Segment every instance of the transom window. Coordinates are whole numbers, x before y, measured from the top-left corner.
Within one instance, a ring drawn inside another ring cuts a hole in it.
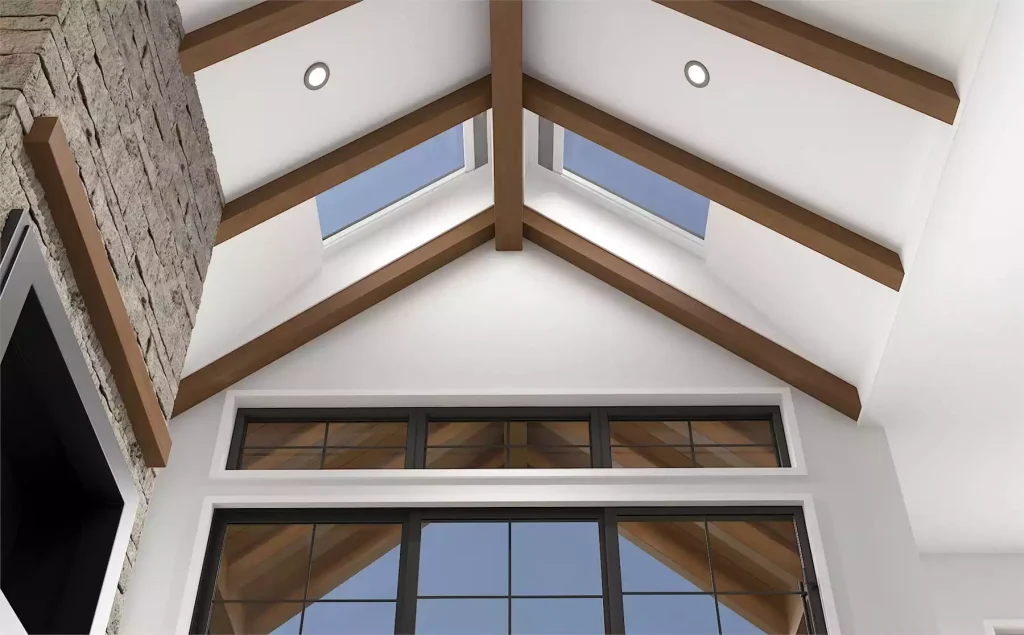
[[[538,133],[538,164],[561,174],[573,183],[601,193],[613,203],[613,207],[624,211],[633,220],[642,220],[661,228],[676,232],[683,231],[689,238],[699,241],[706,236],[710,200],[584,137],[541,118]]]
[[[640,635],[687,634],[825,633],[824,621],[800,508],[626,509],[219,510],[215,515],[192,625],[192,633],[276,635],[414,633],[418,635],[553,634],[623,633]]]
[[[544,468],[774,468],[791,466],[780,415],[777,407],[734,407],[726,408],[593,408],[419,409],[239,410],[228,467],[240,470],[431,469]]]

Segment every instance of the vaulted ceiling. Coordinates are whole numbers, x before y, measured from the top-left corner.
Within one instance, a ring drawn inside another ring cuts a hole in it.
[[[776,0],[753,3],[536,0],[524,2],[378,0],[259,4],[252,0],[178,0],[185,28],[182,63],[194,71],[228,206],[188,356],[177,411],[195,404],[495,235],[497,248],[515,250],[524,236],[851,417],[867,404],[917,252],[959,119],[992,18],[995,2]],[[322,243],[314,195],[492,106],[489,169],[465,173],[406,203],[409,213],[392,215],[334,245]],[[712,199],[705,238],[696,245],[681,244],[629,218],[538,162],[538,114]],[[321,90],[306,90],[301,73],[316,60],[330,66],[330,80]],[[701,60],[712,77],[707,87],[695,88],[683,79],[683,63]]]

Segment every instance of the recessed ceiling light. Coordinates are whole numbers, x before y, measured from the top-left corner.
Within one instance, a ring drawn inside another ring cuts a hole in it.
[[[308,67],[304,75],[304,83],[307,88],[311,90],[317,90],[323,87],[328,81],[330,74],[328,66],[322,62],[316,62]]]
[[[707,68],[700,62],[695,60],[690,60],[685,66],[684,70],[687,81],[695,87],[702,88],[708,85],[710,78]]]

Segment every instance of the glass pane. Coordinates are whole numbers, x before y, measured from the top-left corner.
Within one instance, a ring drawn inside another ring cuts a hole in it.
[[[215,602],[211,608],[211,618],[208,634],[215,635],[299,635],[303,603],[289,603]]]
[[[428,427],[427,446],[503,446],[505,442],[505,422],[429,422]]]
[[[324,441],[325,423],[297,423],[293,422],[279,423],[257,423],[253,422],[246,425],[243,447],[249,447],[322,446]]]
[[[690,446],[676,447],[663,446],[659,447],[637,447],[613,446],[611,450],[613,467],[632,468],[689,468],[696,467],[691,454]]]
[[[602,595],[600,551],[598,526],[596,522],[514,522],[512,526],[512,591],[514,595]]]
[[[373,599],[395,599],[397,595],[401,524],[374,525],[354,524],[320,524],[316,526],[313,546],[313,559],[309,574],[309,588],[306,598],[310,600],[329,599],[333,600],[344,599],[368,600]]]
[[[625,632],[630,635],[706,635],[718,633],[715,597],[709,595],[624,595]]]
[[[552,598],[548,599],[512,599],[512,634],[517,635],[591,635],[604,633],[603,601],[599,598]]]
[[[718,602],[723,635],[757,635],[761,634],[778,635],[807,632],[804,616],[803,598],[799,595],[719,595]]]
[[[506,448],[502,446],[492,446],[490,447],[454,447],[428,448],[426,452],[426,467],[434,469],[481,469],[502,468],[506,466]]]
[[[652,521],[648,522],[622,522],[618,524],[622,587],[625,592],[712,592],[710,568],[703,522],[686,522]]]
[[[434,522],[424,525],[422,530],[418,595],[425,596],[472,595],[508,595],[509,522],[468,522],[462,523]]]
[[[405,467],[406,455],[406,448],[394,449],[328,448],[325,451],[324,469],[401,469]]]
[[[216,586],[217,599],[232,600],[303,600],[309,567],[310,551],[313,525],[231,525],[227,526]]]
[[[779,467],[779,463],[774,446],[696,446],[695,451],[695,459],[698,466],[708,468],[770,468]]]
[[[769,521],[757,522],[735,521],[710,521],[708,525],[712,565],[715,575],[716,589],[720,592],[738,591],[743,592],[774,592],[799,591],[803,576],[802,564],[797,546],[794,523],[790,521]]]
[[[508,601],[504,599],[419,599],[417,605],[415,633],[419,635],[505,635],[508,631]]]
[[[403,421],[401,422],[352,422],[330,423],[327,435],[327,446],[362,447],[390,447],[405,448],[408,423]]]
[[[526,467],[535,468],[587,468],[592,467],[590,448],[578,447],[534,446],[529,448],[529,454]]]
[[[307,605],[303,620],[302,635],[392,635],[395,630],[395,618],[396,604],[391,602],[320,602]]]
[[[400,200],[430,184],[464,167],[463,128],[460,124],[344,182],[317,196],[316,200],[322,235],[325,238]]]
[[[690,435],[687,421],[613,421],[609,423],[611,435],[611,444],[616,445],[671,445],[688,446],[690,442]]]
[[[262,448],[260,449],[246,449],[241,452],[240,463],[240,469],[245,470],[313,470],[320,469],[324,451],[318,448]]]
[[[736,444],[775,445],[770,421],[693,421],[692,426],[695,444]]]
[[[668,179],[570,131],[565,129],[563,149],[563,168],[703,239],[705,234],[709,207],[709,200]]]
[[[581,421],[577,422],[510,422],[510,428],[518,424],[526,426],[526,443],[532,446],[542,445],[560,445],[589,446],[590,442],[589,429],[590,425],[588,421]],[[523,442],[509,439],[514,444]]]

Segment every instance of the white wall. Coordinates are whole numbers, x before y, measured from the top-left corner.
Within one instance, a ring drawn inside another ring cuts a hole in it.
[[[1020,631],[1013,629],[1011,633],[1024,632],[1024,555],[992,554],[923,554],[922,559],[932,591],[941,633],[949,635],[981,635],[985,633],[984,622],[991,620],[1007,621],[1019,620]]]
[[[809,524],[819,540],[813,555],[832,581],[825,608],[834,615],[830,633],[935,633],[935,621],[882,429],[863,428],[571,266],[529,244],[522,253],[497,253],[489,243],[170,422],[175,450],[157,484],[125,608],[123,633],[184,632],[193,601],[210,515],[204,496],[233,504],[280,502],[335,505],[472,503],[487,500],[523,504],[572,500],[580,504],[647,502],[768,501],[810,501]],[[288,477],[223,471],[223,462],[235,405],[553,404],[732,403],[780,403],[802,468],[771,476],[698,474],[633,476],[624,471],[582,476],[533,475],[499,485],[503,475],[474,475],[471,480],[409,472],[375,478],[325,472]]]
[[[1012,0],[1000,3],[967,99],[916,261],[908,274],[896,319],[862,420],[885,426],[919,547],[927,552],[1024,552],[1024,461],[1020,460],[1024,434],[1017,397],[1024,382],[1024,255],[1024,199],[1019,195],[1024,166],[1024,37],[1024,2]]]

